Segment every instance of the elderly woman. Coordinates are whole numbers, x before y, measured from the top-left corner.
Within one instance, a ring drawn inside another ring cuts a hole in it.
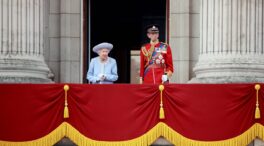
[[[99,56],[92,59],[90,63],[88,72],[87,73],[87,78],[91,83],[98,84],[111,84],[118,79],[117,69],[116,60],[108,56],[109,52],[112,50],[113,46],[112,44],[108,43],[104,42],[106,43],[101,43],[97,45],[93,48],[93,51],[99,55]]]

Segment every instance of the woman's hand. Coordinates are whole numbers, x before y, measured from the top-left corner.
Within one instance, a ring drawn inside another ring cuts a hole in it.
[[[101,81],[104,81],[106,78],[106,76],[102,75],[100,78]]]

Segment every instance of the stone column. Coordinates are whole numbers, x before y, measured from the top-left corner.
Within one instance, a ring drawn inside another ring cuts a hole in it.
[[[242,82],[264,82],[264,46],[263,48],[264,39],[263,35],[264,31],[264,0],[201,0],[200,34],[201,38],[200,43],[200,53],[198,62],[194,68],[195,75],[197,76],[190,81],[192,82],[219,83]]]
[[[44,10],[44,0],[0,0],[0,65],[0,82],[29,82],[33,83],[48,82],[52,82],[49,78],[50,74],[50,71],[44,61],[43,53],[44,39],[43,34],[44,27],[43,23],[44,15],[43,16]]]

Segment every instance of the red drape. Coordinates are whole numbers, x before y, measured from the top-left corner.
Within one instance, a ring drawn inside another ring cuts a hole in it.
[[[254,123],[259,121],[254,119],[254,115],[256,102],[256,92],[253,84],[226,84],[204,85],[197,84],[195,85],[170,85],[166,86],[164,101],[164,107],[166,110],[167,115],[165,123],[166,123],[176,131],[189,138],[194,140],[213,141],[223,140],[234,137],[239,135],[251,127]]]
[[[11,141],[25,141],[32,140],[43,137],[59,126],[63,122],[63,118],[64,96],[63,85],[47,84],[42,85],[30,84],[1,84],[0,87],[0,140]]]
[[[117,141],[128,140],[139,137],[147,132],[159,122],[163,122],[180,134],[190,139],[204,141],[217,141],[232,138],[241,134],[251,127],[255,123],[264,124],[264,98],[264,92],[261,88],[259,94],[259,100],[262,119],[255,119],[256,95],[255,84],[166,84],[163,93],[163,102],[166,119],[159,119],[160,99],[159,85],[135,85],[125,84],[103,85],[69,84],[70,88],[68,92],[68,104],[70,117],[67,119],[63,119],[64,100],[64,92],[63,88],[64,84],[0,84],[0,140],[7,141],[26,141],[40,138],[48,134],[65,121],[70,124],[86,137],[96,140],[103,141]]]
[[[153,85],[140,86],[136,85],[76,85],[72,87],[72,92],[70,92],[71,98],[69,98],[69,107],[71,111],[71,117],[68,122],[72,124],[76,128],[83,134],[92,139],[97,140],[111,141],[124,140],[132,139],[144,134],[158,123],[159,97],[159,91],[157,86]]]

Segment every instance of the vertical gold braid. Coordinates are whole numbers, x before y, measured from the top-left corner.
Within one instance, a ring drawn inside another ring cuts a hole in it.
[[[163,107],[163,95],[164,85],[159,85],[160,95],[160,108],[159,115],[159,119],[165,119],[165,113]]]
[[[152,55],[154,51],[155,46],[153,45],[151,45],[151,46],[148,53],[149,53],[148,60],[149,61],[151,61]]]
[[[65,97],[65,101],[64,114],[64,118],[69,118],[69,112],[67,98],[67,93],[69,89],[69,85],[64,85]]]
[[[259,103],[258,92],[260,88],[260,85],[258,84],[255,85],[256,95],[256,104],[255,115],[255,119],[260,119],[261,118],[260,113]]]

